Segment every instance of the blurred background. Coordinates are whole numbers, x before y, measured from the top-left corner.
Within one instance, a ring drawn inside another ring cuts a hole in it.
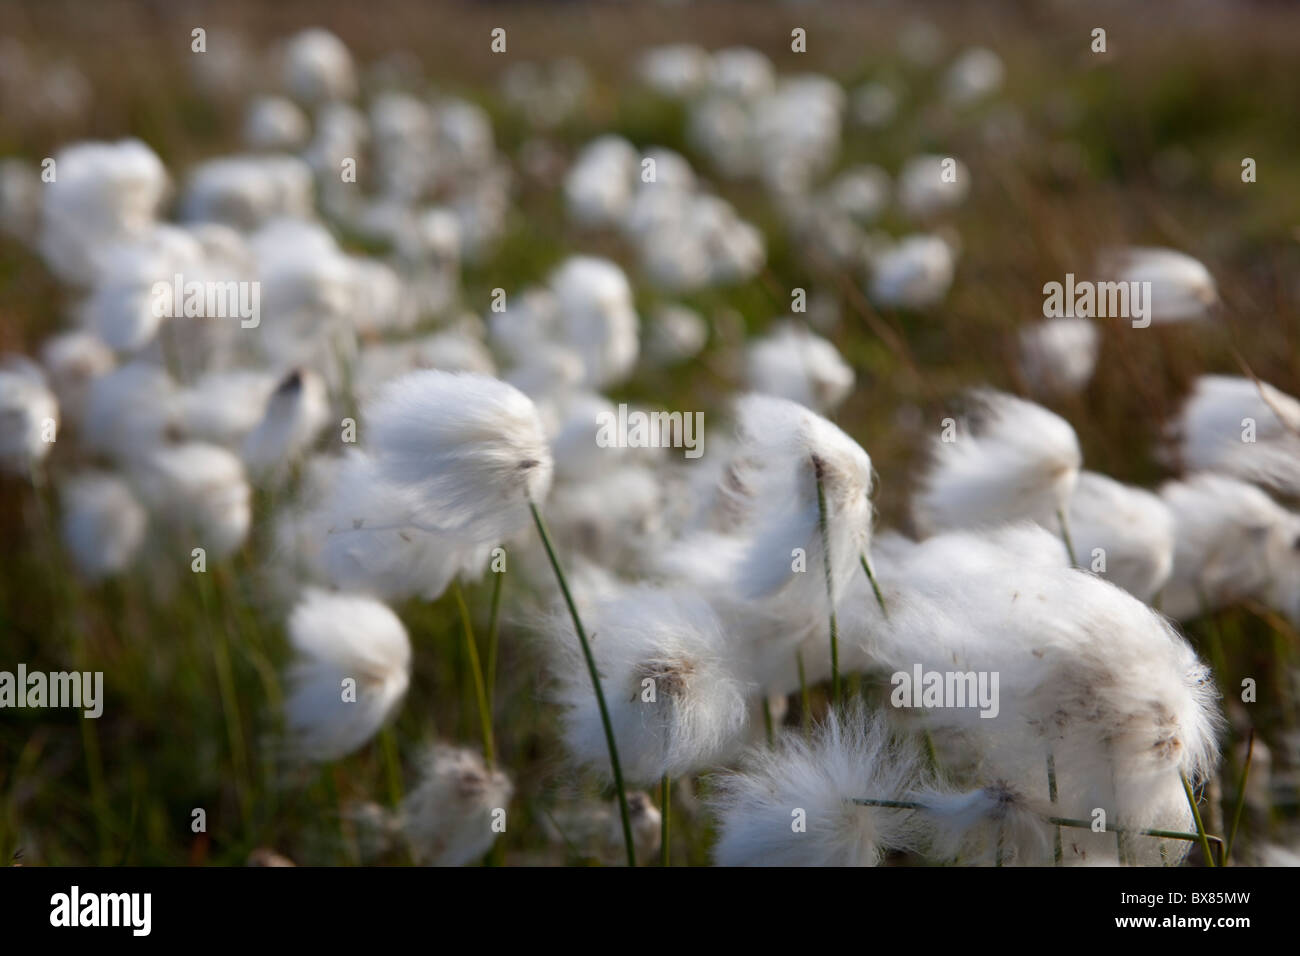
[[[362,113],[386,91],[470,106],[489,123],[486,165],[472,177],[474,242],[463,245],[452,290],[412,328],[443,329],[463,314],[486,318],[493,288],[516,291],[542,282],[572,253],[606,256],[626,268],[646,337],[654,335],[665,306],[683,306],[704,319],[706,344],[676,362],[640,365],[609,397],[719,414],[746,379],[744,346],[791,314],[791,289],[808,290],[808,323],[837,348],[855,378],[834,419],[868,449],[881,479],[876,500],[882,524],[902,528],[923,444],[960,390],[979,383],[1032,394],[1019,353],[1021,328],[1042,318],[1043,283],[1086,274],[1105,248],[1168,246],[1200,259],[1214,277],[1220,302],[1209,321],[1156,326],[1139,336],[1104,327],[1094,375],[1074,394],[1036,396],[1075,425],[1088,467],[1148,487],[1170,475],[1155,453],[1160,435],[1198,374],[1250,370],[1287,393],[1300,393],[1300,83],[1300,6],[1288,3],[730,3],[64,2],[44,0],[0,5],[0,159],[30,171],[75,140],[140,138],[159,155],[171,180],[164,210],[181,210],[191,170],[214,157],[271,147],[305,155],[316,139],[273,111],[254,124],[249,107],[260,95],[284,96],[284,42],[309,26],[331,30],[352,53]],[[0,475],[0,664],[105,670],[106,717],[93,723],[59,711],[0,713],[0,857],[29,863],[240,864],[265,847],[304,863],[352,863],[364,858],[357,829],[341,807],[384,797],[390,782],[376,747],[320,771],[285,770],[276,749],[275,675],[287,658],[282,616],[259,551],[267,541],[257,522],[246,550],[219,570],[217,603],[206,607],[148,564],[110,581],[83,581],[49,526],[51,506],[23,475]],[[565,179],[594,138],[614,134],[643,152],[659,146],[688,159],[698,185],[762,233],[761,254],[714,282],[670,282],[629,232],[606,222],[581,223],[566,202]],[[1256,845],[1286,838],[1300,781],[1294,629],[1246,610],[1229,610],[1186,629],[1202,650],[1211,627],[1222,637],[1225,687],[1253,674],[1265,688],[1251,716],[1270,757],[1244,826]],[[574,862],[599,857],[547,837],[564,766],[521,621],[503,626],[497,736],[521,823],[504,842],[506,862]],[[47,337],[74,326],[77,298],[30,243],[35,223],[13,171],[4,180],[5,233],[0,236],[0,353],[36,356]],[[431,734],[472,741],[475,726],[449,600],[399,608],[417,646],[411,690],[395,729],[405,759]],[[936,300],[918,307],[868,294],[881,249],[922,227],[948,244],[954,275]],[[794,95],[765,112],[755,140],[728,140],[727,122],[755,122],[710,107],[710,85],[758,83],[757,100],[786,80],[815,74],[835,84],[830,121]],[[968,188],[958,204],[902,201],[905,164],[924,155],[959,158]],[[212,626],[246,638],[230,667],[242,743],[235,751],[208,642]],[[645,59],[664,45],[757,50],[771,74],[743,60],[728,81],[689,57]],[[371,218],[325,214],[342,248],[354,255],[388,256],[393,240]],[[686,797],[675,852],[682,862],[708,862],[709,826]],[[59,442],[47,463],[52,474],[78,465],[79,448]],[[1235,721],[1223,779],[1236,780],[1244,724]],[[456,207],[462,181],[431,184],[432,199]],[[193,807],[208,808],[208,833],[190,831]],[[360,153],[362,190],[379,160]],[[491,52],[493,29],[506,29],[506,52]],[[191,51],[193,29],[206,30],[206,53]],[[1106,53],[1092,52],[1094,28],[1106,29]],[[1242,182],[1243,158],[1256,160],[1256,182]],[[794,29],[806,30],[806,53],[790,48]]]

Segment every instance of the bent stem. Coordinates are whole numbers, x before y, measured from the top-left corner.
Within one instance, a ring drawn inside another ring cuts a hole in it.
[[[882,593],[870,563],[866,555],[860,553],[860,563],[870,583],[877,602],[885,618],[888,619],[888,613]]]
[[[1119,834],[1132,834],[1162,839],[1173,839],[1188,842],[1201,842],[1208,852],[1208,845],[1211,841],[1223,848],[1223,839],[1217,836],[1205,834],[1203,830],[1195,833],[1144,828],[1130,830],[1122,826],[1107,830]],[[856,805],[882,808],[927,811],[933,809],[927,805],[916,801],[904,800],[890,800],[870,798],[853,798],[850,802]],[[1077,829],[1092,830],[1093,824],[1087,820],[1053,816],[1045,817],[1046,822],[1057,826]]]
[[[1197,832],[1208,867],[1216,866],[1209,844],[1197,803],[1190,784],[1184,772],[1180,768],[1179,773],[1186,797],[1193,814]]]
[[[1069,522],[1063,509],[1057,509],[1057,515],[1060,527],[1061,536],[1071,563],[1072,567],[1079,567],[1069,527]]]
[[[822,545],[823,563],[827,592],[829,615],[830,647],[833,706],[838,709],[841,702],[841,681],[839,667],[837,624],[835,609],[827,512],[820,460],[814,458],[813,462],[815,471],[818,509],[818,521]]]
[[[568,584],[555,553],[548,533],[536,504],[530,500],[529,505],[536,526],[574,624],[594,690],[610,757],[611,768],[617,795],[628,863],[631,868],[636,866],[635,852],[625,787],[611,720],[593,653]]]
[[[495,765],[495,747],[490,710],[487,699],[484,678],[467,606],[459,582],[455,581],[452,585],[462,623],[463,634],[475,689],[475,693],[482,732],[484,754],[489,767]]]

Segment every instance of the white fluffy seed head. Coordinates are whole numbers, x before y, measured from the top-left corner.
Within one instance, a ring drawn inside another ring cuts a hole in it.
[[[770,335],[750,343],[747,353],[747,374],[749,387],[757,392],[787,399],[823,413],[835,410],[851,392],[854,384],[854,372],[831,343],[792,321],[780,323]]]
[[[1068,516],[1071,537],[1080,566],[1091,570],[1146,602],[1150,602],[1167,581],[1173,566],[1174,531],[1173,516],[1168,507],[1157,495],[1140,488],[1124,485],[1098,473],[1082,470],[1070,500]]]
[[[147,513],[123,480],[107,472],[84,472],[69,479],[59,488],[62,507],[62,539],[82,573],[92,580],[109,576],[125,570],[135,558],[143,541],[147,525]]]
[[[59,410],[57,401],[45,384],[44,376],[39,367],[24,359],[11,359],[0,365],[0,470],[26,476],[48,455],[57,437]]]
[[[1063,419],[1039,405],[990,389],[972,392],[967,417],[944,428],[931,444],[931,461],[913,503],[913,519],[924,534],[954,528],[987,526],[1027,519],[1052,527],[1059,526],[1058,513],[1065,511],[1083,460],[1075,430]]]
[[[1163,596],[1162,608],[1174,618],[1185,619],[1250,598],[1261,600],[1285,614],[1291,621],[1300,622],[1300,516],[1283,508],[1257,487],[1232,477],[1206,473],[1163,485],[1159,493],[1173,513],[1175,534],[1174,568]]]
[[[550,486],[554,462],[536,406],[520,391],[497,379],[475,374],[424,370],[406,374],[383,389],[364,411],[364,431],[380,478],[408,495],[418,527],[454,536],[472,544],[496,543],[526,526],[530,520],[529,503],[543,500]]]
[[[403,698],[409,681],[410,645],[404,625],[386,605],[367,597],[307,589],[289,618],[289,635],[296,654],[290,673],[291,691],[285,707],[295,750],[309,760],[332,760],[356,750],[374,735]]]
[[[403,800],[398,817],[401,829],[417,861],[430,866],[462,866],[475,861],[490,849],[498,834],[493,825],[505,823],[504,814],[513,792],[513,786],[506,773],[488,767],[479,753],[468,749],[439,744],[429,748],[422,761],[420,782]]]
[[[251,494],[240,459],[222,447],[198,442],[187,442],[175,445],[158,445],[138,460],[128,464],[131,478],[150,509],[179,533],[192,536],[193,545],[204,548],[209,559],[229,556],[243,544],[251,525]]]
[[[714,612],[702,597],[683,590],[667,591],[641,586],[598,600],[583,616],[590,636],[625,776],[636,783],[654,783],[666,774],[671,778],[699,772],[728,759],[742,744],[748,716],[746,704],[747,686],[736,674],[731,647]],[[550,627],[556,697],[565,709],[564,736],[567,748],[577,762],[608,774],[608,755],[600,715],[577,638],[568,617],[556,615]]]
[[[727,866],[874,866],[890,851],[911,849],[915,842],[910,811],[854,804],[855,799],[899,800],[918,785],[922,762],[916,749],[892,738],[885,722],[856,709],[841,718],[832,713],[810,742],[794,734],[785,735],[777,749],[754,748],[739,771],[721,777],[710,805],[721,831],[713,852],[716,864]]]
[[[1100,349],[1100,334],[1097,326],[1090,318],[1058,317],[1028,324],[1021,328],[1019,336],[1019,368],[1031,391],[1037,395],[1073,395],[1083,390],[1093,376]]]
[[[325,382],[319,374],[309,369],[297,369],[281,380],[267,402],[260,422],[246,437],[243,444],[242,457],[250,471],[260,476],[283,474],[285,469],[301,458],[315,440],[326,424],[329,408]]]
[[[1193,320],[1206,317],[1219,302],[1214,279],[1205,265],[1185,253],[1165,248],[1130,247],[1105,251],[1099,258],[1099,271],[1107,279],[1114,281],[1151,283],[1151,320],[1157,323]]]
[[[559,309],[559,330],[563,343],[575,349],[584,357],[587,384],[600,388],[626,379],[639,355],[639,322],[628,281],[621,268],[609,260],[590,257],[570,257],[550,279]]]
[[[884,306],[923,309],[936,305],[943,299],[952,283],[955,272],[955,256],[952,247],[938,235],[911,235],[874,257],[870,290],[872,300]]]
[[[1178,419],[1168,429],[1183,467],[1191,471],[1215,471],[1241,478],[1289,496],[1300,494],[1300,401],[1267,384],[1242,377],[1207,375],[1199,378]]]

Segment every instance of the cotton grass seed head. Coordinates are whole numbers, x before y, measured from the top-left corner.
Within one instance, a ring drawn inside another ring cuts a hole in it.
[[[917,750],[892,738],[885,722],[860,710],[851,710],[846,716],[831,714],[809,742],[794,734],[784,735],[777,749],[754,748],[738,771],[715,778],[717,788],[710,802],[720,830],[713,858],[721,866],[875,866],[889,851],[910,849],[915,841],[910,811],[855,804],[855,798],[898,800],[918,784],[922,761]]]
[[[1033,520],[1050,527],[1057,527],[1057,514],[1066,508],[1083,460],[1075,430],[1063,419],[1039,405],[986,388],[971,393],[965,417],[932,440],[930,464],[921,478],[921,488],[913,502],[913,517],[918,527],[927,534],[946,529],[990,526],[1023,519]]]
[[[540,502],[550,488],[553,464],[547,438],[535,406],[523,393],[499,380],[476,374],[423,370],[407,374],[384,388],[364,411],[364,435],[380,478],[412,497],[421,526],[477,543],[497,542],[524,527],[529,522],[529,501]]]
[[[289,672],[291,688],[285,707],[294,750],[309,760],[333,760],[352,752],[369,740],[398,706],[408,687],[411,651],[405,627],[386,605],[367,597],[308,589],[290,614],[288,630],[296,656]]]

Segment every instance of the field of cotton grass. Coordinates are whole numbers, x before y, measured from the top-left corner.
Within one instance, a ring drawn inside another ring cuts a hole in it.
[[[1299,11],[1268,4],[1073,5],[777,4],[222,4],[218,10],[108,2],[6,5],[0,25],[0,855],[18,865],[1289,865],[1300,861],[1300,323]],[[1047,316],[1048,283],[1126,283],[1124,313]],[[23,673],[102,673],[99,718],[18,684]]]

